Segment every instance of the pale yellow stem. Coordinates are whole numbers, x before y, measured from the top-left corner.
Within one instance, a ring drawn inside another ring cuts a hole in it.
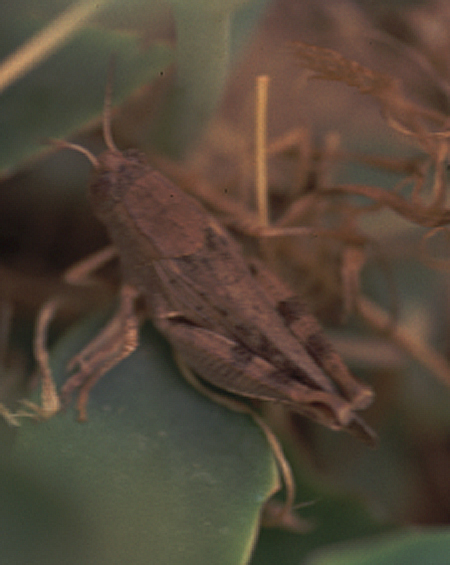
[[[267,110],[269,77],[266,75],[257,76],[256,89],[256,122],[255,135],[256,155],[255,180],[257,195],[257,200],[258,214],[260,221],[260,225],[264,227],[268,226],[269,221],[268,212],[268,191],[267,168]]]
[[[47,27],[37,33],[24,44],[5,59],[0,66],[0,93],[48,57],[59,48],[94,15],[98,14],[100,10],[110,0],[82,0],[67,9],[53,20]]]

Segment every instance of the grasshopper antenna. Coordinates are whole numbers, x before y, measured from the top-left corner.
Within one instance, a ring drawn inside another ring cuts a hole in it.
[[[93,153],[86,148],[80,145],[69,142],[65,140],[53,139],[47,139],[47,143],[54,145],[60,148],[72,149],[86,156],[96,170],[99,168],[99,162]]]
[[[115,73],[117,57],[114,54],[110,59],[108,70],[107,81],[105,91],[104,107],[103,114],[103,133],[105,144],[110,151],[117,153],[119,151],[115,144],[112,136],[111,125],[112,101],[112,94],[113,78]]]
[[[119,151],[115,144],[112,136],[111,125],[112,103],[112,86],[116,65],[116,56],[111,56],[108,68],[107,81],[105,91],[104,105],[102,121],[104,142],[109,150],[115,153],[119,152]],[[47,142],[60,148],[65,148],[74,150],[86,156],[94,167],[94,168],[98,169],[99,165],[98,159],[87,149],[79,145],[64,140],[50,139]]]

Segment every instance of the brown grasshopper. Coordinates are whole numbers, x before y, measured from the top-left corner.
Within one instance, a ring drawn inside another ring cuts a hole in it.
[[[367,407],[374,399],[371,389],[354,378],[323,333],[318,323],[301,301],[272,273],[260,262],[245,259],[238,244],[210,213],[149,164],[143,154],[136,150],[118,151],[112,138],[110,123],[110,97],[107,92],[103,121],[103,131],[107,150],[97,158],[84,148],[65,142],[58,145],[80,151],[90,159],[94,168],[88,194],[94,211],[107,228],[115,247],[87,260],[69,271],[65,279],[79,283],[117,253],[120,259],[123,281],[120,303],[117,313],[99,335],[70,362],[69,370],[77,369],[62,388],[62,398],[66,403],[77,388],[79,417],[85,419],[89,391],[105,372],[137,348],[139,325],[143,318],[149,318],[171,344],[184,364],[206,384],[240,397],[277,403],[333,429],[345,429],[372,443],[376,435],[355,412]],[[55,301],[44,307],[39,323],[37,353],[44,373],[49,373],[43,343],[47,327],[56,305]],[[59,407],[57,396],[48,384],[46,412],[55,412]]]
[[[74,391],[78,390],[77,406],[80,420],[87,419],[87,405],[90,390],[107,371],[133,352],[138,345],[140,324],[148,317],[173,346],[183,375],[195,388],[212,399],[234,410],[249,413],[264,432],[279,466],[286,488],[286,502],[281,508],[273,504],[266,507],[264,523],[301,531],[304,526],[291,512],[295,496],[295,486],[291,471],[278,440],[266,423],[242,398],[276,403],[335,430],[346,429],[372,445],[377,437],[356,412],[372,403],[373,393],[368,386],[355,379],[325,336],[317,321],[298,297],[259,261],[245,259],[237,242],[199,202],[184,192],[149,164],[143,154],[136,150],[118,151],[111,134],[111,86],[107,89],[103,119],[103,134],[108,150],[96,157],[83,147],[63,141],[54,142],[59,146],[77,150],[89,158],[94,170],[88,194],[95,214],[106,226],[114,245],[98,252],[69,269],[65,274],[66,281],[75,284],[87,284],[91,274],[113,258],[119,257],[123,279],[118,310],[111,320],[89,344],[68,363],[68,371],[74,371],[61,390],[62,405],[68,403]],[[61,402],[50,371],[46,346],[47,330],[61,299],[53,298],[43,306],[38,317],[35,340],[35,353],[42,376],[41,407],[24,401],[34,412],[22,411],[12,414],[0,405],[0,413],[16,426],[18,417],[36,414],[42,418],[50,417],[60,410]]]

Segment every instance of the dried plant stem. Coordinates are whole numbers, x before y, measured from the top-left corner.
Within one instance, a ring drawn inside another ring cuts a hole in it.
[[[13,312],[13,305],[11,301],[7,299],[1,299],[0,302],[0,368],[4,368],[6,365],[7,352],[8,350],[10,333],[11,329]]]
[[[256,167],[255,167],[258,213],[260,220],[260,225],[264,227],[268,226],[269,222],[268,209],[268,190],[267,167],[267,115],[268,93],[269,77],[266,75],[257,76],[256,89],[256,123],[255,134],[256,156]]]
[[[70,7],[57,17],[45,28],[36,34],[28,41],[3,61],[0,67],[0,93],[48,57],[70,39],[74,33],[80,29],[94,14],[98,14],[101,8],[109,0],[83,0]]]
[[[431,256],[431,253],[428,249],[428,242],[438,234],[446,237],[447,245],[450,241],[450,232],[449,227],[443,226],[432,229],[423,235],[420,245],[420,257],[423,263],[432,269],[447,272],[450,270],[450,260],[443,258],[435,258]]]
[[[363,318],[374,328],[378,331],[384,332],[388,332],[389,338],[428,369],[446,386],[450,388],[450,365],[445,358],[431,347],[415,336],[405,327],[400,325],[392,325],[390,315],[380,307],[365,297],[360,296],[358,300],[358,309]]]
[[[432,206],[427,206],[414,204],[399,195],[379,187],[360,184],[343,184],[321,189],[321,194],[351,194],[365,196],[375,201],[379,204],[393,210],[406,219],[418,225],[425,227],[438,227],[450,223],[450,209],[446,208],[438,209]]]

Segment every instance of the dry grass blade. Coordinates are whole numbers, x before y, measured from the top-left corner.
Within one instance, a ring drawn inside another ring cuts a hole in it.
[[[427,232],[423,237],[421,241],[420,252],[422,262],[433,269],[446,272],[450,270],[450,259],[438,258],[432,257],[431,251],[428,249],[429,241],[439,235],[446,237],[446,244],[448,245],[450,241],[450,232],[448,227],[444,226],[445,227],[438,227]]]
[[[312,78],[343,82],[350,86],[358,88],[361,93],[368,94],[375,96],[386,96],[387,93],[393,93],[397,91],[398,87],[397,83],[389,76],[372,70],[354,61],[348,59],[336,51],[329,49],[308,44],[303,42],[298,41],[291,44],[296,56],[303,65],[308,69],[313,72]]]
[[[83,0],[71,6],[58,16],[45,28],[39,32],[3,61],[0,67],[0,93],[47,58],[73,36],[88,20],[97,15],[102,7],[109,0]]]
[[[408,328],[398,325],[391,327],[389,314],[381,308],[365,297],[361,296],[358,300],[358,308],[361,315],[371,327],[380,332],[387,333],[388,337],[410,355],[426,367],[446,386],[450,388],[450,366],[447,359],[414,335]]]
[[[334,50],[307,44],[302,42],[293,42],[292,47],[296,56],[304,67],[312,71],[312,78],[343,82],[349,86],[357,88],[362,94],[369,94],[378,100],[389,125],[394,129],[405,135],[412,136],[427,150],[433,153],[437,153],[436,142],[443,138],[447,140],[450,135],[448,117],[437,111],[428,109],[412,103],[405,98],[401,90],[399,82],[388,75],[375,71],[345,57]],[[436,127],[441,131],[431,131],[431,126]]]
[[[446,208],[440,209],[433,206],[421,206],[416,203],[412,203],[399,195],[379,187],[360,184],[343,184],[322,189],[320,194],[350,194],[364,196],[375,201],[379,204],[393,210],[406,219],[420,226],[432,228],[445,225],[450,223],[450,209]]]

